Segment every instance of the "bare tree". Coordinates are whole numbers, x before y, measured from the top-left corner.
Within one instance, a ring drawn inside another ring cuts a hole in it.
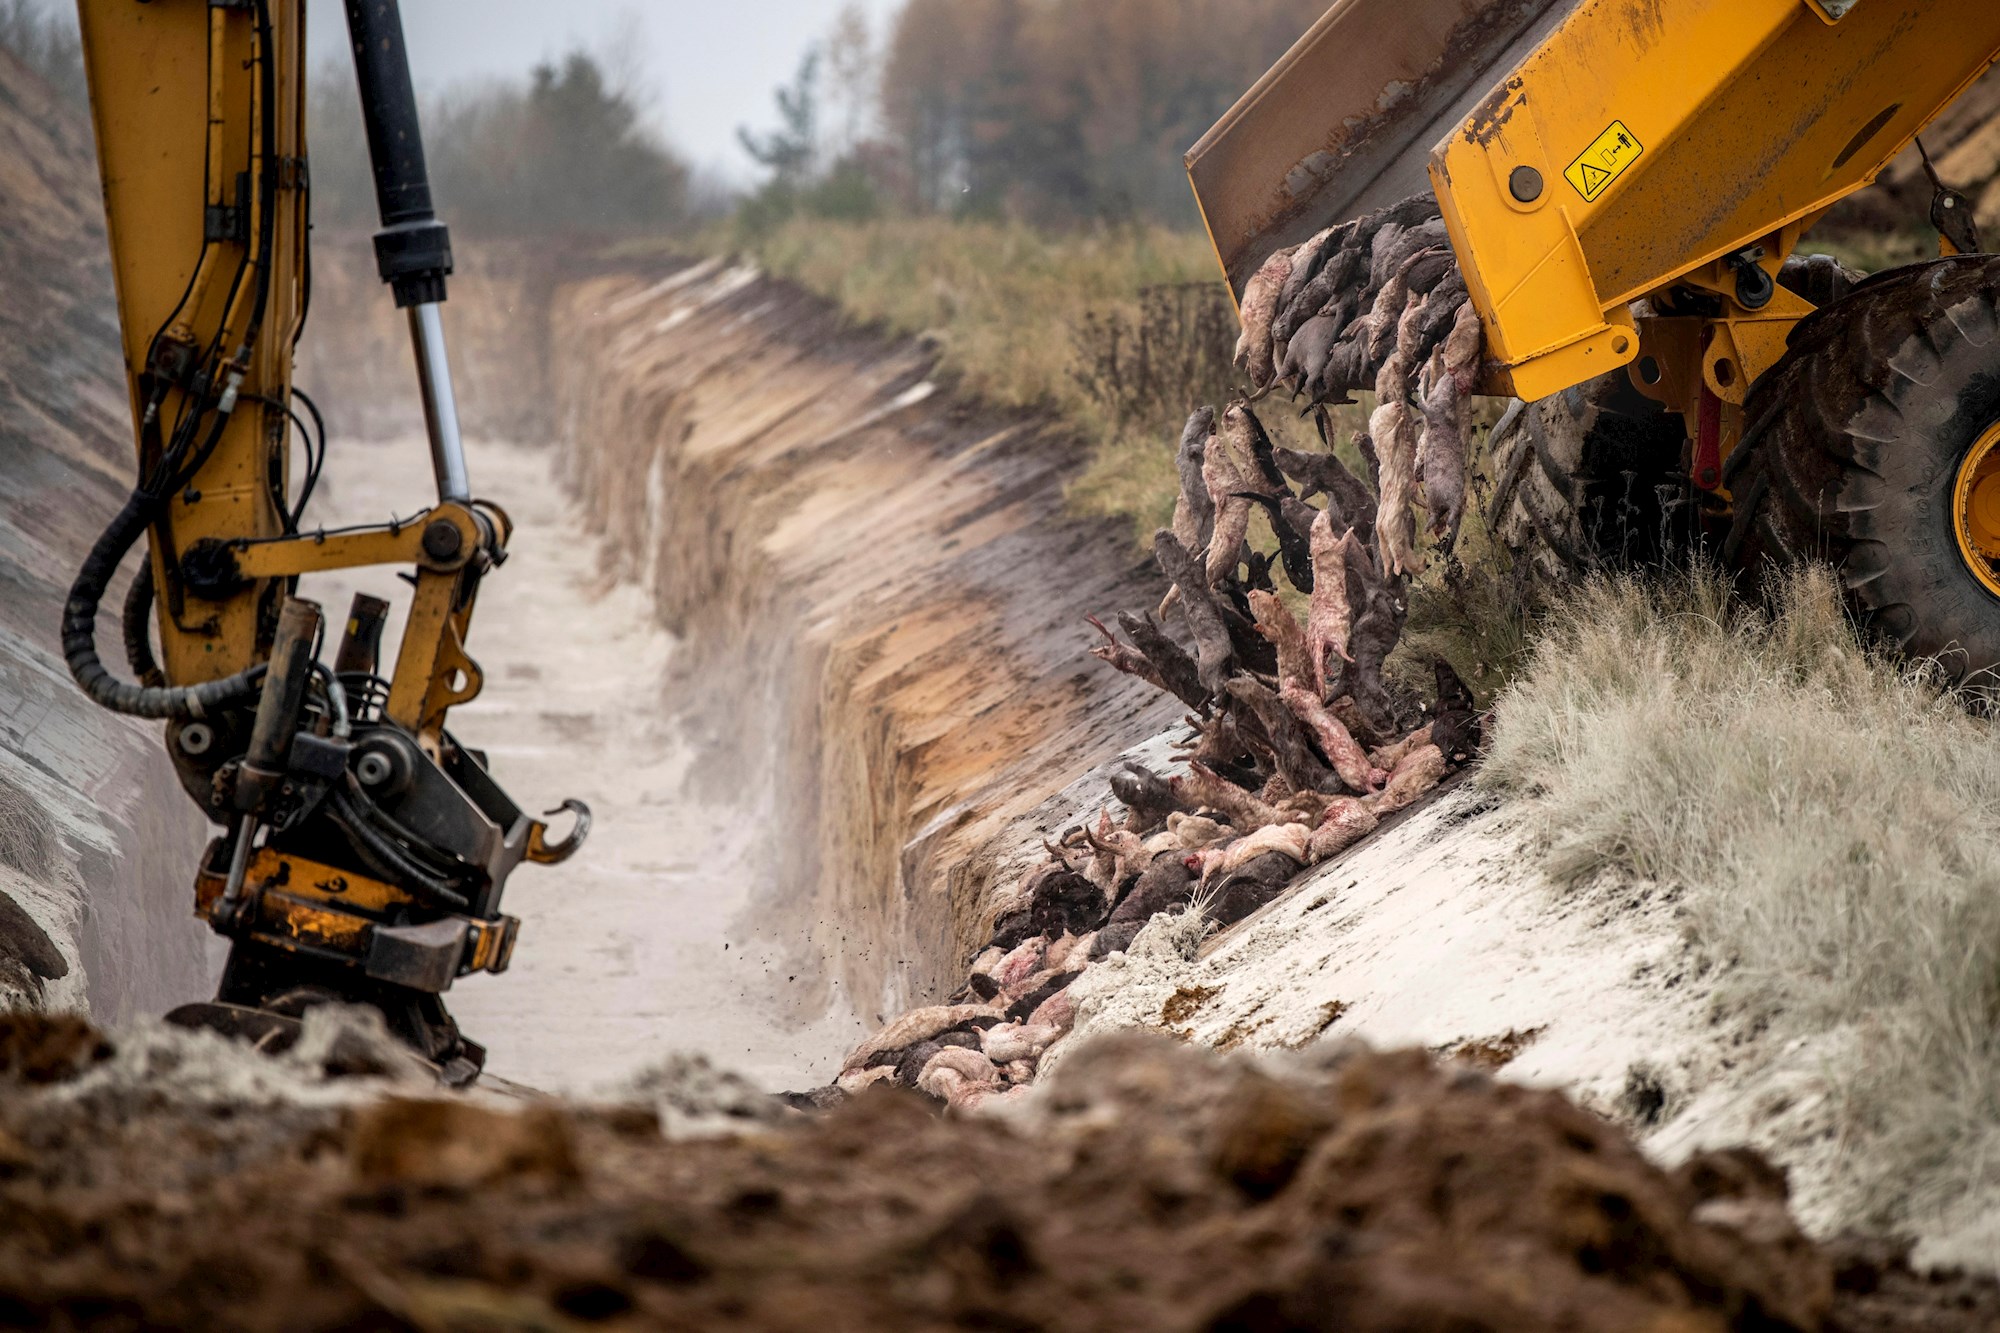
[[[823,46],[828,80],[827,94],[830,156],[836,160],[850,156],[871,135],[878,96],[879,61],[866,13],[857,0],[851,0],[841,12]]]

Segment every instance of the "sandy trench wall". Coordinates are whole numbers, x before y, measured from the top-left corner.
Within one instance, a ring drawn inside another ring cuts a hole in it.
[[[461,425],[468,436],[530,442],[552,439],[556,417],[550,394],[552,359],[548,313],[556,288],[593,266],[568,246],[455,238],[455,272],[449,281],[444,316]],[[424,428],[407,320],[376,271],[369,232],[330,229],[313,234],[311,301],[295,367],[295,385],[323,407],[331,439],[384,439],[405,437]]]
[[[954,397],[925,344],[856,328],[823,300],[724,260],[579,258],[579,246],[460,242],[446,317],[466,433],[555,445],[557,470],[605,541],[609,576],[644,585],[660,622],[682,640],[665,698],[635,704],[679,714],[704,752],[692,794],[756,812],[769,844],[747,933],[803,946],[802,975],[839,979],[857,1001],[879,996],[882,1014],[953,990],[995,910],[1052,834],[1103,786],[1092,771],[1171,723],[1176,712],[1086,656],[1094,637],[1082,617],[1157,601],[1162,587],[1123,525],[1066,516],[1063,488],[1084,460],[1082,445],[1039,414],[991,412]],[[421,429],[405,333],[359,239],[316,242],[314,311],[297,379],[326,406],[335,432],[395,436]],[[825,985],[798,993],[802,1015],[828,998]]]
[[[1173,719],[1171,710],[1088,658],[1085,613],[1148,603],[1161,591],[1119,525],[1066,517],[1063,485],[1082,460],[1079,445],[1041,416],[991,414],[958,402],[932,377],[933,355],[918,344],[855,331],[824,303],[746,268],[709,261],[660,276],[598,276],[563,288],[551,314],[564,475],[604,526],[620,575],[645,582],[661,619],[685,644],[675,691],[717,758],[713,781],[773,780],[769,828],[776,857],[760,910],[772,923],[810,921],[812,941],[859,996],[881,995],[885,1012],[949,992],[999,904],[1075,799],[1058,793]]]
[[[205,932],[193,918],[191,885],[206,826],[173,777],[156,727],[101,712],[73,685],[60,653],[59,623],[70,581],[98,533],[124,500],[133,474],[132,447],[101,201],[87,124],[10,57],[0,52],[0,442],[0,896],[0,1002],[85,1007],[103,1021],[117,1021],[205,995],[212,987]],[[114,614],[100,621],[100,641],[110,662],[122,659]],[[123,592],[122,581],[107,604],[115,611]]]

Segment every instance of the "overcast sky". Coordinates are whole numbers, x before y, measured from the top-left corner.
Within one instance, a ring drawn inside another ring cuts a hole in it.
[[[656,95],[655,113],[673,140],[694,163],[717,169],[734,182],[749,180],[755,169],[735,141],[736,126],[747,123],[762,130],[775,124],[773,89],[790,78],[806,48],[825,35],[843,6],[843,0],[403,0],[402,11],[419,90],[438,90],[461,80],[522,74],[535,63],[580,44],[596,52],[630,43],[633,60]],[[345,52],[344,6],[327,0],[308,6],[315,67],[325,53]],[[878,34],[901,0],[861,0]]]

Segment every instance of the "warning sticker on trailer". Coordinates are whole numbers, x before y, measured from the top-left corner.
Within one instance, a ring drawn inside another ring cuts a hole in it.
[[[1593,202],[1643,153],[1643,147],[1621,121],[1614,121],[1566,170],[1565,177],[1586,202]]]

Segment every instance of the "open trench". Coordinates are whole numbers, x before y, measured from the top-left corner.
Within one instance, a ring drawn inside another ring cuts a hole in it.
[[[935,379],[924,347],[851,329],[821,302],[743,271],[673,259],[566,261],[528,247],[465,245],[447,316],[477,483],[521,520],[514,560],[487,585],[471,649],[487,665],[488,691],[455,720],[527,806],[583,795],[601,816],[591,847],[559,870],[524,869],[507,904],[527,921],[513,972],[461,985],[451,1003],[492,1047],[495,1071],[566,1088],[616,1076],[670,1048],[707,1050],[772,1087],[822,1082],[860,1029],[955,987],[1001,887],[1011,885],[1041,838],[1035,811],[1077,808],[1057,794],[1171,716],[1164,708],[1083,658],[1085,611],[1151,600],[1158,589],[1114,525],[1066,519],[1060,497],[1079,447],[1042,419],[969,409]],[[130,483],[130,439],[96,174],[86,126],[0,56],[0,272],[11,298],[0,306],[0,700],[0,1000],[73,1008],[115,1025],[212,992],[220,950],[191,917],[188,882],[207,831],[174,781],[154,728],[101,713],[70,685],[55,633],[69,578]],[[335,437],[320,514],[329,522],[411,512],[430,494],[406,336],[368,261],[367,238],[321,235],[298,380],[324,406]],[[352,585],[326,579],[306,588],[339,615]],[[100,623],[100,642],[116,644],[119,584]],[[386,570],[353,583],[393,593]]]
[[[506,907],[524,921],[527,941],[507,975],[471,979],[455,988],[450,1004],[463,1026],[492,1047],[490,1072],[539,1089],[580,1090],[668,1051],[699,1051],[774,1088],[828,1076],[829,1055],[850,1041],[854,1020],[836,994],[821,1020],[801,1022],[783,998],[798,972],[777,948],[735,927],[770,868],[760,832],[769,822],[754,791],[709,792],[667,689],[676,648],[638,587],[606,578],[589,515],[556,486],[548,448],[474,440],[467,450],[480,495],[504,507],[518,525],[504,569],[483,588],[472,645],[487,681],[480,698],[454,712],[453,732],[485,752],[523,807],[538,811],[581,797],[595,816],[589,853],[555,871],[526,866],[511,882]],[[410,509],[431,484],[427,445],[416,438],[336,441],[326,473],[322,514],[329,525],[364,522]],[[379,570],[302,580],[301,595],[320,600],[337,616],[357,587],[392,598],[391,643],[399,635],[408,593]]]
[[[1100,972],[1088,1029],[1147,1028],[1068,1055],[1012,1122],[947,1120],[900,1094],[866,1095],[824,1117],[794,1117],[666,1056],[695,1050],[769,1088],[822,1084],[860,1031],[949,993],[1046,836],[1105,802],[1102,765],[1168,728],[1178,710],[1085,658],[1084,613],[1152,604],[1160,589],[1118,526],[1066,517],[1061,497],[1080,450],[1044,418],[992,413],[955,398],[924,345],[851,328],[821,301],[719,260],[562,261],[514,247],[471,247],[449,308],[476,487],[518,520],[511,561],[487,584],[470,646],[488,687],[453,723],[528,808],[580,795],[599,813],[592,844],[557,870],[523,869],[508,895],[525,928],[511,973],[460,985],[450,1001],[508,1079],[567,1092],[654,1070],[608,1103],[441,1101],[379,1049],[274,1060],[131,1022],[211,989],[216,949],[189,920],[186,881],[203,834],[146,728],[97,714],[68,684],[53,632],[69,572],[123,491],[128,447],[94,181],[80,131],[1,66],[0,273],[18,298],[0,305],[0,894],[0,1002],[90,1012],[113,1040],[56,1022],[0,1017],[0,1326],[369,1327],[890,1327],[1975,1329],[2000,1316],[1994,1288],[1917,1280],[1867,1247],[1821,1254],[1793,1231],[1780,1179],[1732,1152],[1689,1151],[1671,1173],[1646,1160],[1610,1113],[1641,1033],[1664,1024],[1700,1051],[1701,1005],[1633,984],[1672,924],[1639,921],[1609,949],[1597,921],[1552,931],[1504,827],[1462,792],[1198,951],[1142,951]],[[336,432],[320,514],[330,523],[408,514],[429,492],[404,337],[356,238],[322,238],[301,377]],[[1325,1041],[1348,1033],[1460,1053],[1457,1067]],[[661,1139],[691,1108],[741,1132],[693,1144]],[[1290,1063],[1217,1060],[1203,1047],[1302,1048]],[[369,577],[308,583],[334,614]],[[1464,1067],[1504,1045],[1510,1083]]]
[[[674,1045],[711,1051],[775,1087],[822,1080],[859,1029],[954,988],[994,904],[1040,841],[1035,811],[1171,714],[1083,657],[1085,611],[1151,600],[1158,590],[1115,525],[1067,519],[1060,497],[1080,449],[1042,418],[983,413],[953,398],[923,346],[850,329],[825,304],[741,270],[680,260],[568,261],[528,247],[465,245],[447,316],[477,481],[522,521],[513,561],[490,582],[471,648],[488,665],[488,692],[457,719],[528,805],[584,795],[602,816],[592,847],[559,871],[524,870],[508,903],[528,921],[512,974],[463,985],[452,1002],[494,1050],[495,1069],[566,1087],[614,1075]],[[212,992],[219,950],[190,917],[187,884],[206,832],[170,773],[154,728],[100,713],[70,685],[55,635],[68,580],[130,482],[130,443],[96,174],[86,128],[30,77],[0,58],[0,273],[11,293],[1,310],[0,631],[0,892],[0,996],[126,1021]],[[366,237],[321,236],[298,380],[325,407],[335,438],[321,513],[330,522],[411,512],[429,495],[407,339],[369,263]],[[313,591],[338,615],[349,589],[330,579]],[[379,570],[358,582],[379,593],[397,586]],[[115,610],[106,609],[99,640],[116,644]]]
[[[512,558],[485,588],[470,647],[488,683],[453,724],[531,808],[580,794],[600,815],[590,848],[561,869],[521,871],[507,903],[525,922],[513,971],[461,985],[452,1006],[492,1049],[495,1072],[538,1086],[579,1087],[671,1049],[703,1050],[771,1087],[824,1084],[861,1031],[954,988],[997,903],[1047,829],[1036,809],[1170,719],[1171,713],[1083,658],[1085,612],[1156,595],[1117,525],[1065,518],[1060,497],[1078,449],[1043,419],[969,411],[932,379],[932,355],[918,345],[852,330],[819,301],[739,267],[674,261],[554,280],[523,253],[474,259],[450,306],[471,426],[475,489],[517,519]],[[328,258],[324,243],[313,328],[299,377],[335,422],[324,521],[351,523],[411,509],[429,485],[400,335],[369,274]],[[339,613],[349,585],[328,579],[305,589]]]

